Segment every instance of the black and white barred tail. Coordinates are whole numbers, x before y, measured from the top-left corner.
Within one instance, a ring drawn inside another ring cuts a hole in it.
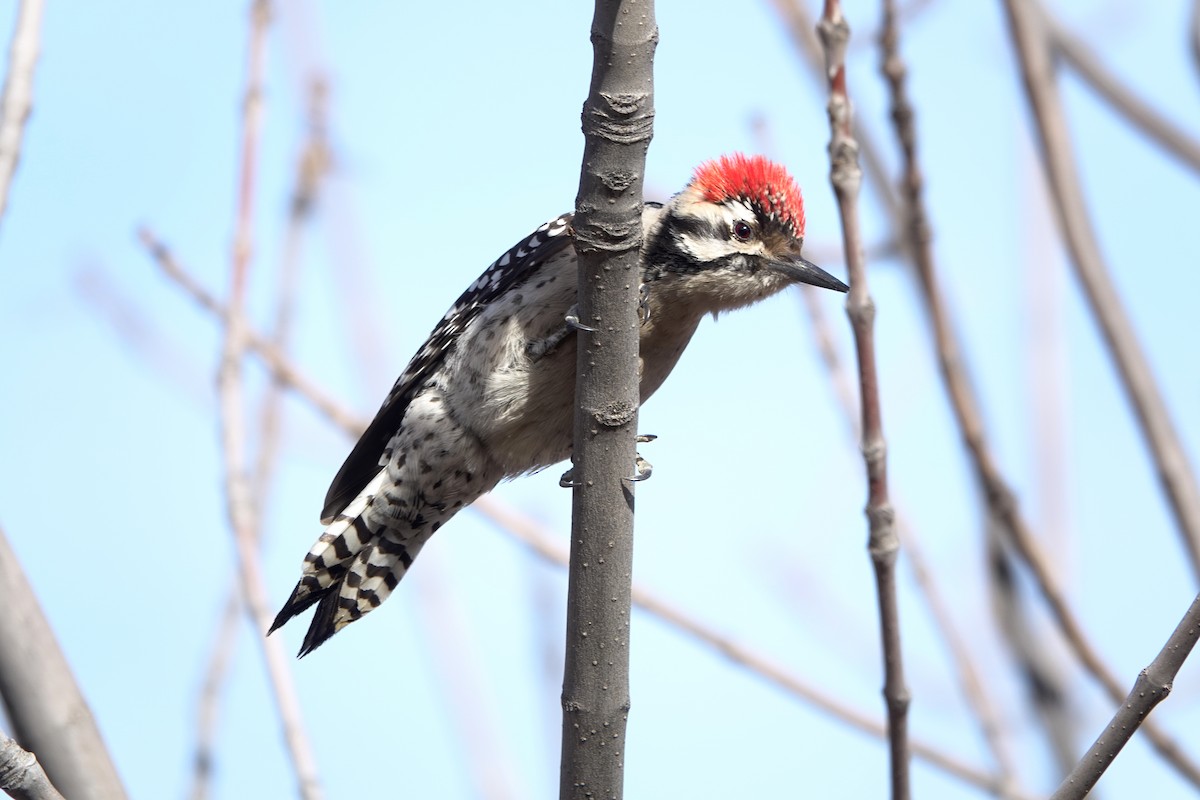
[[[269,634],[314,604],[318,606],[298,654],[301,658],[313,651],[345,626],[382,604],[396,587],[433,531],[433,526],[408,529],[402,539],[400,531],[382,526],[374,527],[367,521],[367,510],[387,479],[387,471],[382,471],[354,501],[335,517],[304,558],[303,575],[270,628]]]

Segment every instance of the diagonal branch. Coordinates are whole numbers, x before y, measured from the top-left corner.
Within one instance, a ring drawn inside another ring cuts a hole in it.
[[[0,790],[16,800],[65,800],[51,783],[34,754],[23,749],[17,742],[0,732]]]
[[[4,534],[0,528],[0,645],[0,691],[17,739],[37,755],[52,780],[74,800],[124,800],[126,793],[90,710],[50,626]]]
[[[0,219],[5,212],[11,183],[18,164],[24,127],[32,107],[33,76],[40,47],[40,31],[44,0],[21,0],[9,52],[8,68],[0,104]]]
[[[1169,413],[1101,253],[1088,216],[1072,155],[1065,114],[1060,102],[1046,29],[1030,0],[1005,0],[1011,35],[1039,141],[1042,164],[1071,261],[1102,334],[1155,465],[1195,575],[1200,579],[1200,491]]]
[[[1076,71],[1078,75],[1127,120],[1145,135],[1193,171],[1200,172],[1200,143],[1127,87],[1102,63],[1093,50],[1058,22],[1044,6],[1032,0],[1032,8],[1041,18],[1051,47]]]
[[[1170,693],[1176,675],[1195,645],[1200,627],[1200,596],[1197,596],[1154,660],[1140,673],[1126,699],[1118,708],[1109,724],[1051,797],[1051,800],[1082,800],[1096,783],[1139,727],[1144,726],[1147,715]]]

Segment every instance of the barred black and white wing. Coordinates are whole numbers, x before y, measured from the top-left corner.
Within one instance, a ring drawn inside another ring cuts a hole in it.
[[[396,432],[413,397],[422,389],[455,347],[460,335],[487,305],[506,292],[517,287],[547,261],[571,246],[570,226],[573,214],[565,214],[543,224],[530,236],[515,245],[490,265],[463,293],[434,328],[426,342],[412,359],[335,477],[328,491],[321,516],[323,524],[328,524],[359,495],[380,470],[382,457],[391,438]]]

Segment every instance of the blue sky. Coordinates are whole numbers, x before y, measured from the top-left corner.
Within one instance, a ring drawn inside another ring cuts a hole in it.
[[[224,294],[232,234],[247,2],[164,4],[134,0],[121,6],[48,4],[32,115],[0,237],[0,359],[5,375],[0,431],[0,519],[57,632],[133,797],[182,796],[187,787],[195,698],[231,579],[233,553],[223,514],[213,388],[219,337],[213,322],[158,272],[134,234],[149,225],[203,284]],[[251,303],[256,322],[269,321],[310,74],[327,78],[334,170],[304,240],[293,359],[345,405],[367,417],[445,308],[499,252],[574,202],[582,147],[578,116],[591,69],[590,4],[424,5],[417,14],[395,3],[280,3],[269,44]],[[970,360],[995,449],[1105,659],[1129,682],[1159,649],[1196,589],[1125,401],[1058,244],[1042,188],[999,3],[933,3],[904,32],[939,265]],[[636,579],[853,706],[882,717],[873,577],[866,553],[862,461],[847,438],[796,296],[788,294],[703,326],[676,372],[640,415],[655,476],[638,490]],[[434,539],[388,605],[294,667],[327,796],[477,797],[453,709],[467,704],[514,797],[554,797],[557,775],[563,571],[540,562],[477,514],[465,512]],[[885,748],[776,690],[650,617],[634,615],[627,797],[879,797],[886,784]],[[659,3],[655,130],[646,180],[660,198],[681,188],[697,163],[725,152],[760,148],[751,120],[766,119],[773,153],[805,188],[811,254],[837,275],[840,232],[827,180],[825,98],[799,64],[768,3]],[[983,569],[977,496],[937,379],[917,296],[901,264],[884,259],[870,264],[893,495],[914,523],[962,630],[985,667],[1031,791],[1052,786],[1047,757],[995,632]],[[1193,321],[1200,277],[1191,237],[1200,203],[1200,183],[1067,78],[1063,91],[1094,225],[1193,463],[1200,459],[1200,382]],[[1133,87],[1191,131],[1200,131],[1200,75],[1185,49],[1186,2],[1160,3],[1151,11],[1115,3],[1056,3],[1061,15]],[[265,511],[264,563],[273,603],[284,601],[313,539],[324,490],[351,444],[300,402],[287,400],[279,472]],[[220,724],[215,797],[287,797],[293,788],[254,637],[244,625]],[[914,734],[982,767],[989,762],[908,572],[902,569],[905,643]],[[878,3],[846,3],[857,37],[849,83],[860,115],[896,165],[873,45]],[[1110,796],[1192,796],[1146,746],[1135,740],[1101,784]],[[501,487],[499,497],[563,533],[571,502],[553,471]],[[1200,758],[1197,668],[1189,663],[1156,718]],[[1083,747],[1111,713],[1091,681],[1070,665]],[[918,763],[913,778],[920,797],[976,797],[975,791]],[[1046,465],[1036,423],[1047,408],[1059,424],[1041,438],[1064,453],[1058,473]],[[881,242],[887,225],[869,191],[862,204],[868,242]],[[821,297],[846,354],[851,352],[840,297]],[[1049,352],[1058,380],[1052,388],[1035,382],[1031,355]],[[1034,297],[1049,306],[1054,341],[1035,335]],[[294,653],[304,629],[294,623],[281,634]]]

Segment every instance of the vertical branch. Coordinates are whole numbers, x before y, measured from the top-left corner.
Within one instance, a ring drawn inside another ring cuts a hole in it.
[[[1014,47],[1037,132],[1043,166],[1070,258],[1140,427],[1183,540],[1194,574],[1200,579],[1200,491],[1168,411],[1103,258],[1089,220],[1072,156],[1065,116],[1059,97],[1045,26],[1030,0],[1004,0]]]
[[[846,87],[845,54],[851,32],[837,0],[827,0],[817,30],[825,49],[829,94],[831,181],[837,198],[850,285],[847,312],[854,334],[859,367],[863,440],[862,445],[868,484],[869,550],[876,575],[885,676],[884,693],[887,706],[893,800],[906,800],[910,796],[907,716],[910,697],[905,681],[901,653],[895,570],[899,547],[894,521],[894,511],[888,498],[886,443],[883,434],[873,335],[875,307],[869,294],[857,204],[862,177],[851,121],[852,110]]]
[[[257,521],[246,453],[246,426],[241,363],[247,340],[244,312],[246,286],[252,251],[253,201],[262,110],[262,78],[266,36],[270,14],[269,0],[252,0],[250,31],[235,231],[231,260],[230,296],[218,380],[220,431],[224,464],[227,510],[235,542],[242,593],[251,622],[259,634],[267,669],[302,798],[314,800],[321,797],[313,753],[303,726],[297,694],[279,640],[265,638],[271,619],[255,533]]]
[[[653,132],[653,56],[658,37],[653,0],[597,0],[591,32],[594,54],[592,80],[581,118],[585,141],[574,227],[579,263],[576,406],[573,457],[573,511],[563,692],[563,728],[559,798],[618,798],[622,797],[629,692],[628,675],[634,503],[632,482],[639,389],[638,367],[641,222],[645,156]]]
[[[9,52],[8,67],[0,107],[0,218],[2,218],[7,205],[8,192],[19,160],[21,142],[25,123],[31,111],[33,76],[39,50],[39,41],[43,4],[43,0],[21,0]]]
[[[302,238],[317,202],[321,185],[330,161],[325,122],[326,88],[324,81],[318,78],[309,83],[309,123],[307,139],[299,155],[279,271],[271,346],[281,353],[287,349],[297,290]],[[217,712],[230,662],[236,647],[236,630],[241,614],[241,594],[236,583],[231,585],[214,640],[197,705],[197,726],[193,760],[192,786],[189,795],[193,800],[208,798],[217,732]],[[277,458],[282,420],[283,381],[272,375],[260,407],[259,447],[251,485],[256,507],[262,508],[268,495]],[[256,514],[253,538],[262,540],[262,517]]]
[[[0,691],[17,739],[36,755],[55,784],[73,800],[124,800],[126,794],[84,697],[75,681],[69,666],[4,533],[0,530],[0,645]]]

